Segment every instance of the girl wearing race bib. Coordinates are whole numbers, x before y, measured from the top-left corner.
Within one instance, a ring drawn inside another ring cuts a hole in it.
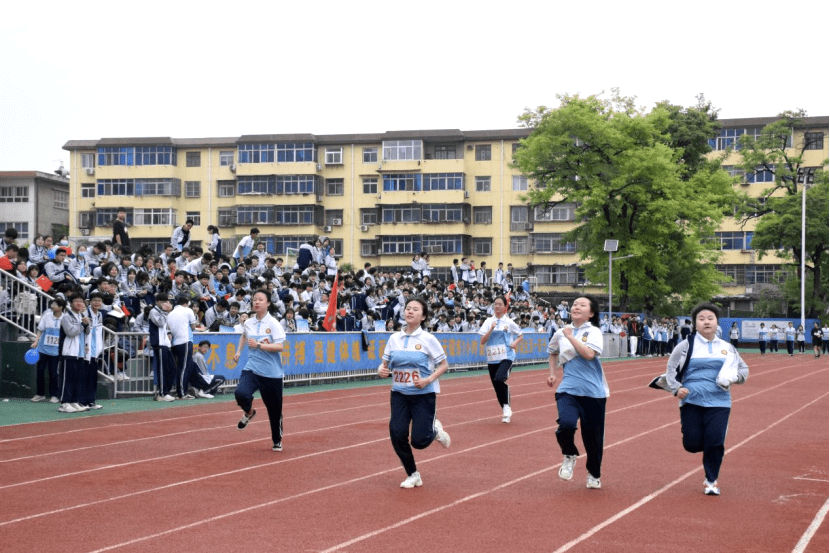
[[[425,449],[435,440],[447,449],[450,445],[450,437],[436,418],[436,396],[440,391],[438,379],[448,368],[447,356],[437,339],[421,328],[428,317],[427,303],[419,297],[411,297],[404,306],[405,326],[403,330],[392,335],[387,342],[378,371],[380,378],[392,377],[390,435],[393,447],[407,473],[407,477],[400,485],[403,489],[422,486],[422,480],[415,463],[412,448]]]
[[[578,421],[587,458],[586,467],[588,471],[587,489],[601,489],[600,474],[603,450],[606,401],[610,393],[599,358],[603,350],[603,335],[599,328],[599,308],[595,299],[580,296],[573,303],[571,309],[571,324],[557,331],[551,339],[548,346],[550,374],[547,380],[548,386],[553,387],[556,380],[555,370],[558,364],[563,366],[563,377],[555,395],[558,412],[556,436],[564,457],[558,476],[565,480],[571,480],[579,452],[574,441]]]
[[[51,299],[50,306],[51,310],[43,313],[37,327],[37,333],[31,347],[39,352],[39,359],[37,364],[36,387],[36,394],[30,401],[39,402],[45,400],[45,375],[47,371],[49,375],[50,403],[57,403],[60,392],[58,380],[60,321],[67,304],[62,298]]]
[[[494,315],[485,320],[479,331],[481,337],[480,342],[485,348],[490,378],[498,401],[503,410],[502,417],[502,423],[509,423],[512,415],[509,388],[507,383],[515,356],[515,348],[523,338],[520,327],[506,315],[507,311],[507,301],[504,296],[500,295],[495,297],[493,304]]]

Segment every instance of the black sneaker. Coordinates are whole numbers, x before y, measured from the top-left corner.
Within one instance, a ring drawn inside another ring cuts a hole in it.
[[[256,410],[254,408],[250,416],[244,415],[238,423],[237,428],[240,430],[244,430],[247,426],[250,421],[254,418],[256,414]]]
[[[272,451],[277,452],[281,452],[282,450],[282,446],[281,442],[277,443],[274,443],[272,449]]]

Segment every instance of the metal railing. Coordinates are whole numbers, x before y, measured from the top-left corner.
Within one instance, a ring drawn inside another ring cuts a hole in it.
[[[32,285],[28,282],[0,268],[0,320],[6,323],[18,331],[20,338],[32,340],[35,336],[37,323],[42,312],[49,307],[52,297],[44,292],[40,287]]]

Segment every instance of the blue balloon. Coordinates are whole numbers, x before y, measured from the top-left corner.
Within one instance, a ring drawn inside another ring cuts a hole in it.
[[[47,257],[50,259],[54,259],[55,257],[55,251],[53,250],[49,250],[47,254]]]
[[[38,363],[39,357],[39,352],[35,349],[29,349],[25,354],[24,358],[27,364],[34,365]]]

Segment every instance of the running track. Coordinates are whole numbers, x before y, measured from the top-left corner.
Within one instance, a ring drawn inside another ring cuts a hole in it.
[[[388,388],[380,386],[286,396],[284,452],[272,453],[265,408],[243,433],[234,428],[240,414],[233,402],[205,403],[145,412],[66,419],[58,422],[0,427],[0,541],[3,550],[32,552],[151,551],[372,551],[509,552],[828,551],[828,367],[824,357],[748,354],[749,383],[733,388],[733,407],[718,497],[703,496],[701,459],[682,450],[676,397],[645,387],[649,380],[664,370],[666,359],[641,359],[604,364],[612,394],[608,402],[602,490],[586,490],[584,456],[579,459],[572,482],[556,477],[561,458],[554,437],[556,413],[553,390],[544,385],[547,369],[515,372],[510,379],[514,422],[505,426],[485,373],[443,380],[437,413],[453,440],[449,451],[436,444],[416,455],[424,487],[405,491],[397,486],[405,476],[388,440]]]

